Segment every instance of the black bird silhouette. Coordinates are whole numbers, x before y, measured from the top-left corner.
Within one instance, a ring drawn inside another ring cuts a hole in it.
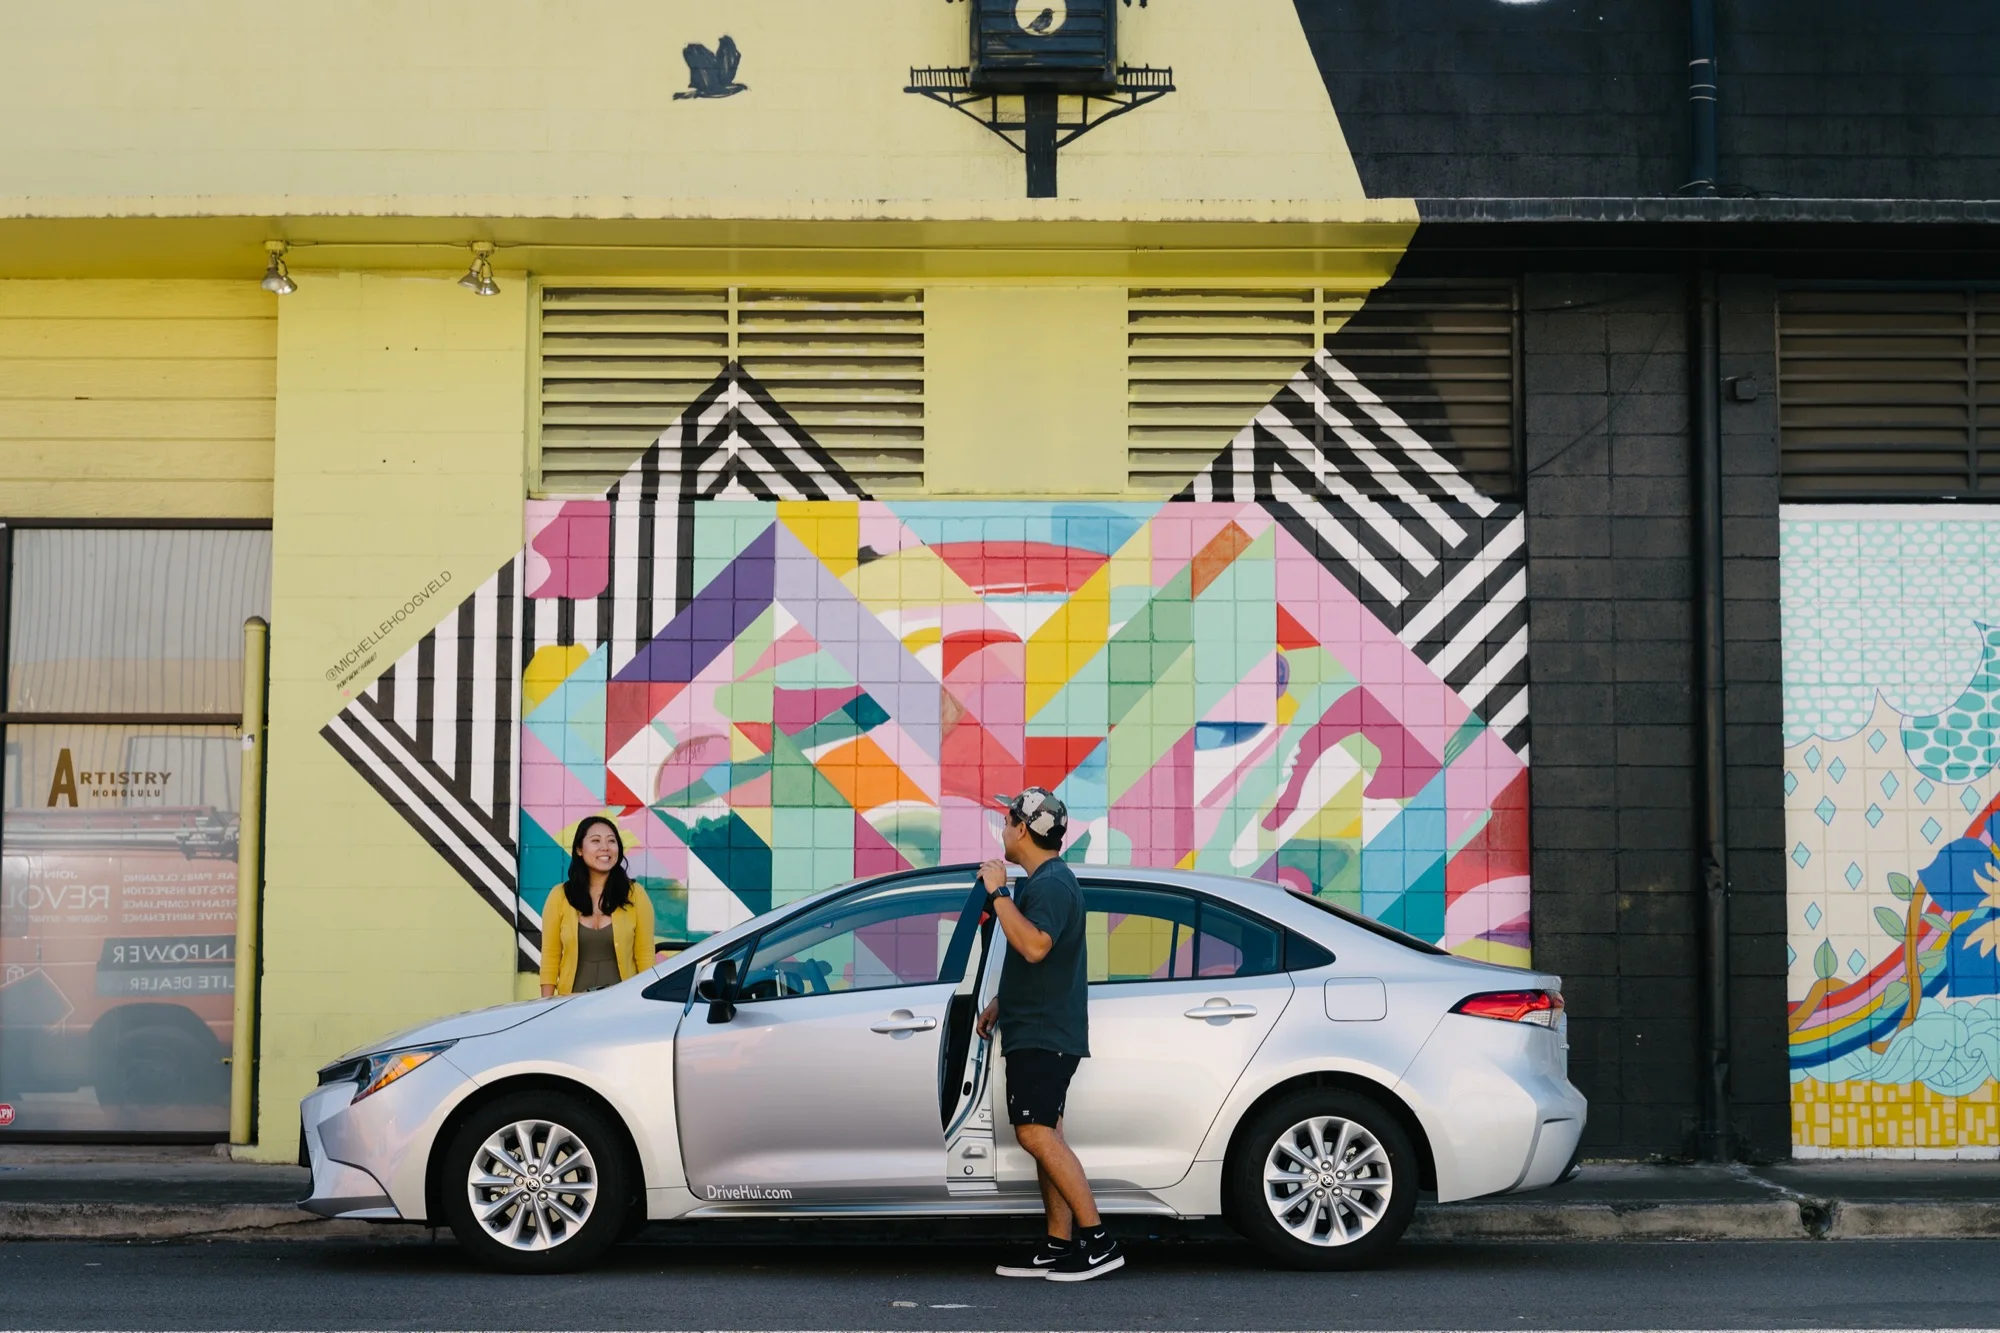
[[[684,47],[683,54],[689,69],[690,90],[674,94],[675,100],[726,97],[745,90],[747,86],[734,80],[741,63],[741,54],[732,37],[723,35],[713,53],[700,43],[690,43]]]
[[[1037,34],[1043,34],[1049,30],[1054,20],[1054,13],[1053,8],[1044,8],[1036,18],[1027,25],[1027,31]]]

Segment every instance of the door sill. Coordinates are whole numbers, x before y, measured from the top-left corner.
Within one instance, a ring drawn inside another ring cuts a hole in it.
[[[863,1217],[924,1217],[1040,1214],[1044,1208],[1039,1194],[1009,1192],[977,1197],[960,1197],[941,1200],[842,1204],[793,1204],[782,1208],[739,1203],[706,1203],[680,1216],[688,1218],[735,1219]],[[1101,1213],[1123,1215],[1177,1216],[1174,1209],[1151,1194],[1140,1191],[1099,1192],[1096,1199]]]

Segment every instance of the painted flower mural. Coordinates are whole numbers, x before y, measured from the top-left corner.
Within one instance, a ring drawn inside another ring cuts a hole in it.
[[[1790,1028],[1795,1151],[1990,1155],[2000,1147],[2000,787],[1992,700],[2000,679],[2000,636],[1986,579],[2000,557],[2000,524],[1977,509],[1908,511],[1790,508],[1783,517],[1783,589],[1792,986]]]

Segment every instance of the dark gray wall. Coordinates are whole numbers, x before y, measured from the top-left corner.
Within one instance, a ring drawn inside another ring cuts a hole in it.
[[[1512,5],[1489,0],[1295,0],[1368,193],[1381,198],[1669,196],[1686,182],[1686,0],[1557,0]],[[1718,5],[1720,179],[1724,192],[1808,198],[2000,198],[2000,7],[1987,0],[1729,0]]]
[[[1693,643],[1686,282],[1678,275],[1528,273],[1523,284],[1531,657],[1533,924],[1536,963],[1563,974],[1571,1016],[1573,1078],[1592,1100],[1587,1151],[1621,1156],[1686,1153],[1698,1118],[1699,1043]],[[1775,424],[1767,389],[1757,404],[1729,404],[1725,416],[1728,628],[1735,1065],[1732,1090],[1746,1150],[1782,1156],[1788,1145],[1776,582],[1777,524]],[[1768,376],[1773,346],[1769,284],[1728,282],[1724,373]]]

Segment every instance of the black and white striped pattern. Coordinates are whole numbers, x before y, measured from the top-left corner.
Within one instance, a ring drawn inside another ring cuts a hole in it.
[[[521,610],[519,557],[503,566],[324,727],[321,734],[484,900],[516,927],[524,967],[539,963],[540,920],[518,897],[517,807]]]
[[[534,602],[533,645],[609,642],[612,675],[624,667],[694,596],[694,506],[697,501],[759,500],[764,501],[863,500],[868,498],[833,457],[784,410],[740,364],[733,361],[606,493],[612,505],[611,581],[604,594],[592,604]]]
[[[1524,528],[1520,506],[1501,504],[1477,491],[1452,463],[1327,352],[1321,351],[1175,499],[1186,501],[1257,500],[1524,758],[1527,750],[1527,621]]]
[[[867,498],[836,461],[737,363],[732,362],[611,488],[610,584],[599,598],[526,598],[524,552],[507,563],[322,729],[322,736],[516,929],[522,968],[539,967],[541,918],[520,898],[518,824],[520,693],[522,671],[543,646],[608,645],[613,675],[694,597],[694,504],[711,500],[862,500]]]

